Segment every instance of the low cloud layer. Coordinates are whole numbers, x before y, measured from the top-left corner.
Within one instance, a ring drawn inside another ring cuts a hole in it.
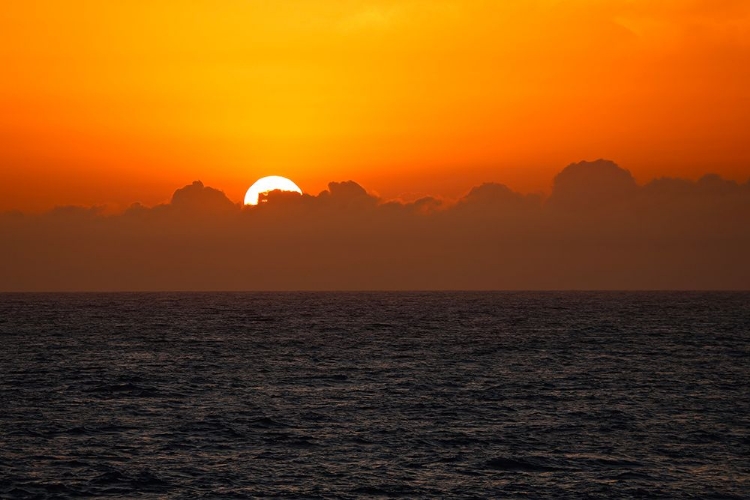
[[[177,190],[169,204],[147,207],[136,204],[120,215],[104,215],[98,208],[62,207],[42,215],[0,214],[0,291],[108,290],[312,290],[439,289],[750,289],[750,182],[741,184],[708,174],[696,182],[665,177],[639,186],[629,172],[608,161],[572,163],[556,176],[550,197],[520,194],[501,184],[478,185],[456,203],[428,197],[407,203],[379,199],[354,182],[334,182],[319,195],[273,192],[261,207],[243,207],[230,201],[221,191],[196,182]]]

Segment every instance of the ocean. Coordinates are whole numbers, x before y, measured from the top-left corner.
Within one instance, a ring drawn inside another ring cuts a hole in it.
[[[750,498],[750,292],[472,292],[374,293],[204,293],[0,294],[0,498],[76,498],[81,496],[160,498]]]

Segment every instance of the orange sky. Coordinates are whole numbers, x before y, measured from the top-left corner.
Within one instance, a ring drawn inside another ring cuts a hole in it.
[[[554,174],[570,162],[603,157],[616,161],[643,182],[664,175],[694,178],[711,171],[742,182],[750,178],[750,3],[745,0],[399,0],[222,0],[131,0],[126,2],[42,0],[5,3],[0,18],[0,210],[40,211],[62,204],[126,206],[137,200],[148,205],[168,200],[175,188],[197,179],[223,190],[237,203],[255,178],[273,174],[288,176],[309,192],[318,193],[331,180],[352,179],[385,197],[426,194],[456,197],[483,181],[503,182],[520,191],[548,191]]]

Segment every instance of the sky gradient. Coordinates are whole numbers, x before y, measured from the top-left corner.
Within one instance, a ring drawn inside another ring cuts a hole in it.
[[[610,158],[631,172],[640,185],[664,176],[695,180],[709,172],[742,183],[750,176],[750,5],[744,0],[529,0],[524,2],[463,0],[325,0],[127,1],[42,0],[4,4],[0,23],[0,155],[0,211],[42,212],[61,205],[104,206],[114,214],[136,200],[148,206],[168,201],[168,192],[196,178],[221,189],[237,203],[255,179],[268,175],[288,176],[309,193],[318,194],[332,181],[354,179],[384,199],[412,200],[427,195],[457,199],[482,182],[500,182],[522,193],[551,193],[551,180],[562,166],[585,159]]]

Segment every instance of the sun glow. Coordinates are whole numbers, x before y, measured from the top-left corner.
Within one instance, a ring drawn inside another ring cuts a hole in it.
[[[243,201],[245,205],[257,205],[259,202],[259,195],[277,190],[295,192],[302,194],[302,190],[291,180],[280,176],[267,176],[256,181],[248,190]]]

